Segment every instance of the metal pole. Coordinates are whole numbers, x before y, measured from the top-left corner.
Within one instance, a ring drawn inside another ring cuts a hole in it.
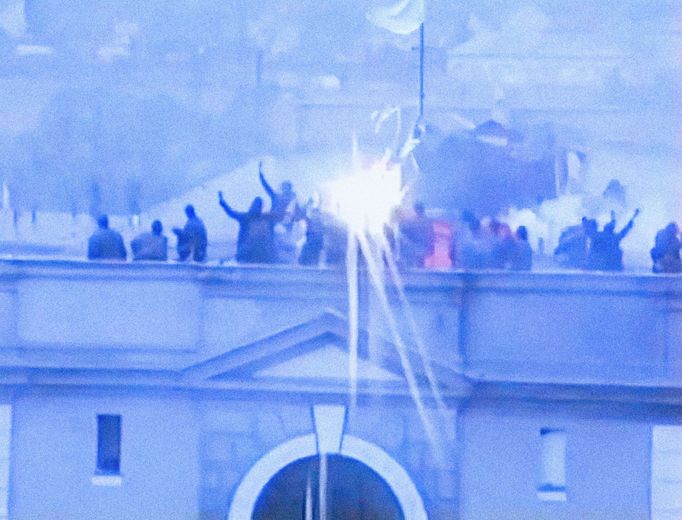
[[[424,23],[422,22],[420,26],[420,70],[419,74],[420,84],[419,107],[419,114],[421,120],[424,114],[424,96],[425,98],[424,89]]]

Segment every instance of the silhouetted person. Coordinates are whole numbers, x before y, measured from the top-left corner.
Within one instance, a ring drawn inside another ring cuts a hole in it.
[[[637,209],[632,217],[621,231],[616,234],[615,230],[616,223],[613,211],[611,221],[605,225],[602,231],[597,233],[592,236],[592,242],[588,258],[588,269],[606,271],[623,271],[623,261],[622,263],[623,252],[620,247],[620,243],[633,227],[635,219],[639,213],[639,209]]]
[[[107,215],[101,215],[97,220],[98,230],[89,237],[87,258],[91,260],[126,260],[127,254],[122,236],[117,231],[110,229]]]
[[[403,220],[399,225],[400,235],[402,239],[401,244],[401,256],[404,264],[408,267],[415,267],[423,268],[425,259],[433,253],[434,241],[433,221],[425,213],[425,208],[422,202],[416,202],[413,207],[414,211],[414,217]]]
[[[288,213],[290,216],[288,224],[293,222],[294,217],[297,213],[296,195],[291,182],[287,181],[282,182],[280,186],[280,192],[275,192],[265,178],[262,168],[262,163],[259,163],[259,178],[261,183],[271,200],[271,208],[270,213],[275,220],[275,223],[282,221]]]
[[[472,227],[480,227],[480,223],[470,210],[463,210],[459,218],[454,227],[455,229],[454,235],[450,243],[449,256],[453,267],[464,267],[464,250],[468,245],[473,233]]]
[[[619,205],[621,209],[626,207],[626,191],[624,186],[616,179],[612,179],[608,184],[602,194],[603,198],[608,201],[613,202]]]
[[[323,216],[324,228],[324,246],[323,250],[325,254],[325,262],[327,266],[338,266],[345,265],[346,259],[348,240],[348,230],[346,226],[343,222],[332,215],[327,214]]]
[[[271,214],[262,212],[263,201],[259,196],[255,198],[247,212],[238,212],[231,208],[224,199],[221,190],[219,196],[219,203],[228,216],[236,220],[239,224],[236,258],[238,262],[251,263],[273,263],[277,260],[274,238],[274,229],[275,219]]]
[[[320,256],[324,246],[325,229],[321,211],[317,208],[311,208],[304,219],[307,225],[306,230],[306,240],[299,256],[299,263],[302,265],[310,265],[317,266],[320,260]]]
[[[512,257],[515,247],[515,239],[508,224],[492,220],[489,226],[488,237],[491,242],[492,248],[489,266],[498,269],[503,269],[509,267],[512,261]]]
[[[168,238],[162,234],[163,230],[162,224],[159,220],[155,220],[152,224],[151,228],[151,232],[146,232],[139,235],[131,241],[131,249],[134,260],[146,260],[167,261]]]
[[[653,273],[677,273],[682,272],[682,263],[680,257],[680,251],[681,245],[678,226],[675,222],[671,222],[663,229],[657,232],[655,239],[655,244],[650,252],[653,263]]]
[[[276,258],[279,263],[292,264],[298,262],[299,252],[299,244],[304,237],[304,229],[300,222],[306,218],[306,208],[300,208],[294,199],[289,205],[284,215],[280,218],[276,215],[271,214],[274,224],[274,239],[276,251]]]
[[[480,220],[466,211],[461,220],[466,224],[461,235],[459,244],[461,264],[464,269],[482,269],[489,268],[491,263],[492,251],[493,244],[486,231],[483,230]]]
[[[559,240],[559,243],[554,252],[555,256],[563,267],[582,269],[586,267],[592,238],[597,234],[598,228],[597,221],[583,217],[580,225],[568,227],[562,230]]]
[[[187,217],[187,221],[183,229],[178,228],[174,228],[173,231],[177,236],[177,252],[179,261],[185,261],[192,256],[193,261],[202,262],[206,260],[207,244],[207,232],[202,220],[196,216],[195,210],[192,205],[185,206],[185,213]]]
[[[515,234],[515,238],[510,256],[510,270],[529,271],[532,269],[532,258],[533,252],[528,240],[528,234],[526,226],[519,226]]]

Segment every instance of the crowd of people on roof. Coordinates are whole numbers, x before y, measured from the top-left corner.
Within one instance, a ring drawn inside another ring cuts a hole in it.
[[[456,222],[444,222],[430,218],[423,203],[418,202],[408,209],[402,208],[395,211],[392,222],[385,227],[385,241],[398,265],[404,268],[428,268],[449,267],[469,270],[490,269],[528,271],[532,270],[534,253],[528,238],[528,230],[522,225],[513,231],[508,224],[492,219],[479,220],[471,211],[464,211]],[[218,202],[226,214],[239,224],[235,258],[238,263],[255,264],[298,264],[306,266],[331,266],[344,264],[346,257],[347,229],[339,219],[314,205],[311,198],[304,206],[299,204],[291,182],[283,181],[278,191],[272,188],[259,166],[259,180],[270,200],[270,209],[266,212],[262,197],[255,197],[246,211],[238,211],[226,201],[222,192],[218,192]],[[600,271],[623,271],[623,252],[620,245],[632,228],[639,213],[638,208],[630,219],[618,232],[615,214],[611,211],[611,220],[600,229],[596,220],[584,216],[579,224],[565,228],[561,233],[553,258],[564,268]],[[187,219],[184,227],[172,229],[177,237],[177,261],[206,262],[208,240],[206,228],[192,205],[186,205],[185,212]],[[676,223],[672,222],[658,233],[650,253],[655,273],[682,273],[680,230]],[[107,215],[98,218],[98,229],[89,239],[87,257],[92,260],[126,260],[128,255],[122,235],[109,228]],[[168,261],[168,241],[160,221],[155,219],[150,230],[135,237],[129,244],[133,260]]]
[[[562,231],[557,248],[553,251],[561,266],[569,268],[605,271],[623,271],[623,252],[620,246],[621,242],[627,235],[633,227],[635,219],[639,213],[639,209],[637,209],[630,220],[620,231],[616,232],[616,220],[614,212],[611,212],[611,219],[600,231],[596,220],[583,217],[579,225],[568,227]]]

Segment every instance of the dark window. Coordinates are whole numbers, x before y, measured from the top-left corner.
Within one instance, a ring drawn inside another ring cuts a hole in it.
[[[121,415],[97,415],[97,473],[102,474],[120,474],[120,469],[121,422]]]

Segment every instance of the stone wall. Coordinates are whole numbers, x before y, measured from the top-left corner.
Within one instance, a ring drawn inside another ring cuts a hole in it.
[[[595,408],[578,403],[560,404],[497,402],[471,407],[463,412],[462,422],[461,497],[460,518],[464,520],[548,518],[557,519],[593,518],[634,520],[649,517],[649,478],[651,461],[650,446],[650,423],[625,413],[611,413],[606,406]],[[547,499],[541,495],[541,431],[548,428],[564,432],[566,440],[564,498],[560,500]]]
[[[55,388],[45,388],[17,393],[13,402],[14,426],[12,434],[11,495],[10,518],[17,520],[89,519],[94,518],[142,520],[197,518],[198,488],[198,443],[196,421],[193,407],[182,396],[175,394],[160,395],[154,392],[135,395],[125,392],[100,389],[94,392],[83,389],[68,391]],[[115,414],[121,416],[121,441],[120,474],[101,478],[97,471],[97,414]]]
[[[263,455],[280,444],[294,437],[311,432],[312,426],[309,406],[301,405],[289,405],[275,402],[239,400],[234,401],[218,400],[206,400],[198,403],[198,411],[201,428],[199,461],[201,474],[199,501],[202,520],[224,520],[232,497],[238,485],[246,473]]]

